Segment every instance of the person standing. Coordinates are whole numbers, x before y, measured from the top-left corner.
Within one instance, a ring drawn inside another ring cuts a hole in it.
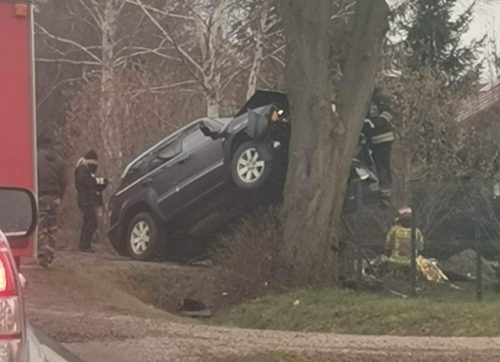
[[[91,243],[93,236],[98,227],[96,209],[102,205],[102,193],[108,184],[108,180],[104,178],[100,178],[95,175],[98,167],[98,157],[96,151],[90,150],[84,157],[79,160],[75,172],[75,184],[77,191],[77,201],[83,217],[83,221],[79,243],[79,250],[83,252],[92,252]]]
[[[385,106],[380,97],[375,97],[370,107],[369,117],[365,119],[362,132],[366,136],[368,148],[372,151],[371,155],[375,164],[380,183],[381,196],[384,203],[388,205],[391,197],[392,181],[391,158],[392,145],[395,139],[394,129],[392,124],[393,120],[393,116],[389,111],[388,107]]]
[[[41,266],[47,267],[53,261],[55,248],[56,234],[58,230],[57,215],[57,210],[66,187],[65,176],[65,167],[64,162],[57,154],[52,145],[51,139],[46,136],[41,136],[38,141],[38,162],[37,166],[38,178],[39,212],[39,233],[38,260]]]

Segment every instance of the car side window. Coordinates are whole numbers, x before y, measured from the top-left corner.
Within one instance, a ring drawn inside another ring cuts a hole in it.
[[[134,182],[145,174],[148,158],[149,157],[145,156],[135,162],[129,169],[123,180],[123,185],[128,185]]]
[[[182,140],[182,152],[185,152],[194,149],[198,146],[208,141],[210,139],[204,135],[198,125],[186,131]]]
[[[156,150],[154,152],[151,159],[148,169],[150,171],[167,162],[176,157],[179,153],[178,141],[179,140],[175,139],[161,146]]]

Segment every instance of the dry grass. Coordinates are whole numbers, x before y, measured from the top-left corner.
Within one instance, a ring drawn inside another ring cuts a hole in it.
[[[222,283],[229,296],[228,302],[233,303],[263,295],[272,291],[281,290],[289,285],[287,266],[280,254],[283,242],[282,233],[282,216],[279,209],[272,207],[264,212],[257,211],[252,215],[243,220],[228,234],[221,239],[220,246],[213,253],[214,260],[221,266],[221,273]]]

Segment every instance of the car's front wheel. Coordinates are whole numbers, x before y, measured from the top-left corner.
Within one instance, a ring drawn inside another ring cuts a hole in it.
[[[126,240],[128,253],[131,258],[135,260],[140,260],[142,261],[151,260],[158,256],[157,252],[162,241],[163,235],[161,227],[155,219],[148,212],[141,212],[131,219],[128,230]]]
[[[233,182],[241,188],[251,190],[256,189],[264,185],[271,175],[272,163],[270,160],[265,160],[262,153],[262,146],[257,143],[249,141],[244,143],[238,147],[233,156],[231,166],[231,173]]]

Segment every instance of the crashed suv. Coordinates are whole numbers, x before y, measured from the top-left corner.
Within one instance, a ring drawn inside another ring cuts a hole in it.
[[[109,237],[114,248],[121,254],[139,260],[150,260],[156,258],[174,229],[178,227],[179,220],[183,220],[196,213],[198,209],[214,203],[213,197],[230,199],[231,195],[225,191],[230,186],[249,192],[257,191],[276,179],[285,179],[290,126],[286,118],[288,111],[288,102],[285,94],[267,91],[258,91],[233,118],[222,118],[218,119],[204,118],[195,121],[167,137],[140,155],[126,167],[121,177],[121,185],[110,201],[110,226]],[[275,118],[270,116],[274,111],[283,112],[284,117]]]

